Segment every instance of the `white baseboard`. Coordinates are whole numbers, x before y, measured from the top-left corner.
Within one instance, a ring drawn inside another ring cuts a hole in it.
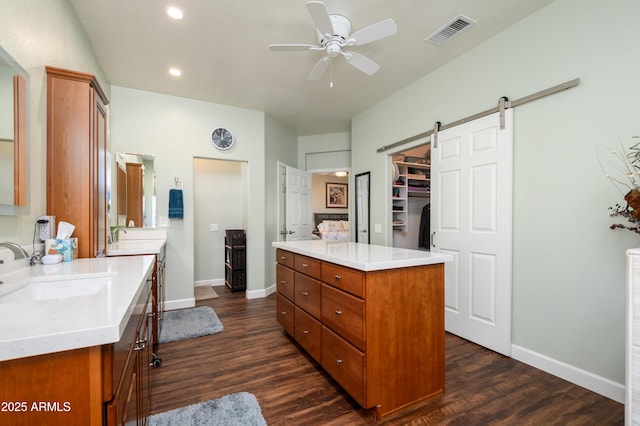
[[[512,345],[512,358],[580,386],[618,402],[624,404],[625,400],[625,385],[618,383],[565,363],[516,345]]]
[[[190,298],[186,299],[165,301],[164,307],[166,312],[167,311],[195,307],[195,298]]]
[[[223,278],[219,278],[221,279],[217,279],[203,280],[195,281],[194,284],[195,287],[202,286],[224,286],[225,284],[225,279]]]
[[[246,298],[249,299],[263,298],[268,296],[276,291],[276,286],[274,283],[273,285],[265,289],[257,290],[247,290],[246,293]]]

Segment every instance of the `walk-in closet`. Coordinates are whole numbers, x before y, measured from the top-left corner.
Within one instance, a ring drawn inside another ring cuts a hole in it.
[[[430,221],[430,195],[431,143],[392,155],[393,178],[392,183],[392,211],[393,247],[416,249],[429,249]]]

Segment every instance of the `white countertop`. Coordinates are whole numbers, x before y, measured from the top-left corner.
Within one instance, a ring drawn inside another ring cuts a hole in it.
[[[415,250],[359,243],[321,240],[306,240],[304,241],[272,242],[273,247],[279,248],[303,255],[364,271],[372,271],[433,264],[448,262],[454,260],[451,255],[419,250]]]
[[[120,338],[135,306],[138,297],[145,286],[142,285],[155,260],[153,255],[105,258],[79,259],[54,265],[37,265],[11,272],[0,277],[8,281],[24,278],[31,283],[22,289],[0,297],[0,361],[117,342]],[[23,289],[33,289],[34,300],[15,300]]]
[[[167,231],[163,229],[147,228],[125,228],[119,232],[119,242],[107,245],[106,256],[113,256],[140,255],[149,254],[159,254],[165,245],[167,238]]]
[[[107,245],[106,256],[112,256],[140,255],[149,254],[159,254],[167,241],[160,239],[146,239],[144,240],[121,240],[117,243]]]

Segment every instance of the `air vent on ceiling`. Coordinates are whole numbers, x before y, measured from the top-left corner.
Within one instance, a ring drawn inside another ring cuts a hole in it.
[[[463,15],[458,15],[457,17],[425,39],[425,41],[436,45],[442,45],[458,35],[458,34],[476,23],[476,21]]]

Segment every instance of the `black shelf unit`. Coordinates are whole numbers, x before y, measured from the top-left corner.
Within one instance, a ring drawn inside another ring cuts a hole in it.
[[[226,230],[225,241],[225,285],[233,292],[246,290],[246,236],[244,230]]]

